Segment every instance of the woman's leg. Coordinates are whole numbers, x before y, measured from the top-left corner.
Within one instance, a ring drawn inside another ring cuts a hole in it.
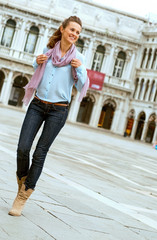
[[[35,137],[43,121],[44,117],[43,111],[40,106],[36,100],[35,101],[33,100],[28,109],[23,123],[19,139],[18,147],[17,152],[17,176],[20,180],[23,176],[27,176],[29,169],[29,155],[32,144]]]
[[[26,189],[30,189],[28,188],[34,189],[37,181],[41,173],[44,163],[47,153],[52,143],[65,123],[68,113],[68,109],[64,107],[56,106],[52,105],[46,115],[45,123],[43,129],[42,133],[38,142],[35,150],[33,155],[32,164],[28,173],[28,175],[26,181],[25,180]]]
[[[39,104],[37,100],[33,100],[29,107],[22,127],[18,145],[17,156],[17,174],[18,180],[22,180],[24,175],[26,177],[29,171],[29,153],[34,139],[44,119],[44,115],[45,113],[43,108],[40,103]],[[9,211],[9,215],[16,216],[20,216],[25,203],[32,193],[34,189],[30,189],[26,191],[26,187],[24,183],[21,182],[21,186],[19,186],[19,190],[17,195],[13,203],[11,210]]]

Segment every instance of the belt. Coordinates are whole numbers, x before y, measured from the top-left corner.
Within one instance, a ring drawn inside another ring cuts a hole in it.
[[[42,102],[43,103],[47,104],[51,104],[59,106],[69,106],[68,102],[67,104],[65,103],[58,103],[60,102],[54,103],[42,100],[36,96],[33,98],[35,98]]]

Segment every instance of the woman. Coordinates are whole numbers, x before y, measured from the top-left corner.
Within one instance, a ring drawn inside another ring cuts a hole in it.
[[[82,27],[81,21],[77,16],[72,16],[65,20],[55,33],[50,38],[47,46],[41,55],[37,56],[36,60],[33,65],[36,70],[31,80],[25,88],[25,96],[23,100],[25,104],[28,104],[33,95],[34,91],[36,92],[35,98],[31,101],[24,120],[20,135],[17,152],[17,173],[16,171],[18,186],[18,192],[13,204],[12,208],[9,213],[11,216],[20,216],[25,203],[34,190],[42,170],[47,153],[52,143],[65,123],[68,113],[68,106],[70,102],[72,89],[74,84],[81,93],[80,100],[85,96],[89,83],[85,66],[84,65],[84,56],[76,50],[75,44],[79,37]],[[31,166],[29,168],[29,155],[33,141],[37,133],[43,122],[44,124],[42,132],[33,155]]]

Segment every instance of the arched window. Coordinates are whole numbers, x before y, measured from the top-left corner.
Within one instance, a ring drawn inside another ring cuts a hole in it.
[[[157,49],[155,49],[152,63],[151,68],[152,69],[156,68],[155,67],[155,64],[157,60]]]
[[[143,100],[141,99],[142,95],[142,94],[144,90],[144,79],[142,79],[140,85],[140,90],[139,94],[138,99],[140,99]]]
[[[1,93],[1,92],[3,85],[5,77],[4,73],[1,71],[0,72],[0,95]]]
[[[136,79],[135,88],[133,96],[134,99],[136,95],[136,94],[139,81],[139,79]]]
[[[15,31],[16,23],[14,20],[10,19],[6,22],[6,24],[2,35],[1,44],[2,45],[7,47],[11,47],[12,42],[14,35]]]
[[[146,96],[148,92],[149,86],[149,79],[146,84],[144,96],[143,100],[146,100]]]
[[[37,27],[33,26],[30,28],[29,34],[28,32],[26,43],[25,46],[24,51],[30,53],[34,53],[38,37],[39,33],[39,29]]]
[[[76,44],[76,47],[79,52],[82,53],[84,45],[84,41],[80,39],[79,38]]]
[[[140,65],[141,68],[145,66],[143,66],[146,56],[147,49],[144,49],[143,56],[141,63],[141,67]]]
[[[121,51],[118,53],[118,54],[115,64],[113,74],[113,76],[121,78],[122,75],[125,62],[126,56],[125,52]]]
[[[155,80],[153,80],[151,87],[150,96],[149,94],[149,99],[147,100],[151,101],[152,96],[155,88]]]
[[[104,46],[99,45],[97,48],[96,52],[95,52],[92,68],[92,70],[97,71],[99,71],[100,73],[102,65],[105,52],[105,50]]]
[[[152,53],[152,49],[150,48],[149,50],[147,63],[146,66],[147,69],[149,66],[149,65],[151,58]]]
[[[27,78],[22,76],[17,76],[14,80],[14,81],[11,92],[10,97],[8,103],[9,105],[20,106],[18,107],[22,106],[23,102],[22,104],[22,100],[24,96],[24,88],[23,88],[28,82]]]

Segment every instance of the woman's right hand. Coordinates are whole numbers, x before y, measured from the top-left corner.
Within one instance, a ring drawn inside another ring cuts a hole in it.
[[[40,55],[39,55],[36,57],[36,61],[38,65],[44,63],[48,58],[46,55],[42,54]]]

